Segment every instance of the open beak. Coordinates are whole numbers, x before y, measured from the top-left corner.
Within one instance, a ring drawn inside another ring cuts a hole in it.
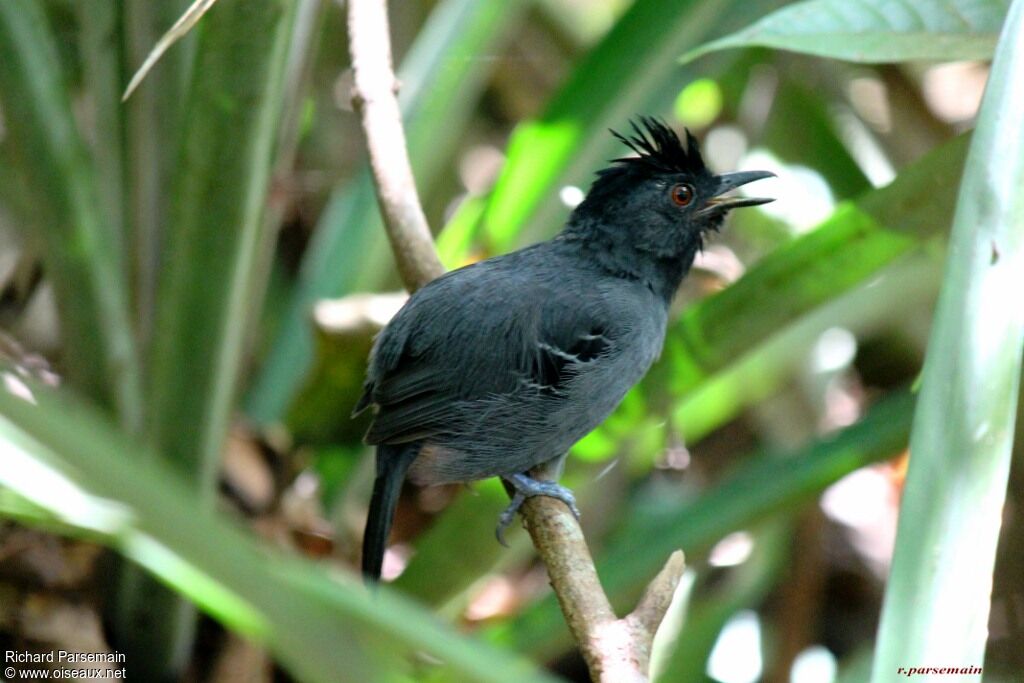
[[[708,200],[702,214],[717,212],[723,213],[728,210],[736,208],[762,205],[774,201],[774,198],[744,197],[724,197],[720,196],[736,188],[754,181],[771,177],[776,177],[774,173],[766,171],[741,171],[717,175],[718,186],[714,197]]]

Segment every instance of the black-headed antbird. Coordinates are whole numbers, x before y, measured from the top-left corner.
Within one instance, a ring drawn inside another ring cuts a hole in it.
[[[362,570],[367,579],[378,580],[400,489],[407,474],[415,484],[431,485],[501,477],[516,491],[497,528],[499,540],[525,498],[542,494],[562,500],[576,513],[572,492],[553,481],[537,481],[527,474],[538,465],[561,461],[571,446],[601,423],[649,368],[662,349],[670,301],[691,266],[707,232],[717,230],[729,209],[766,203],[770,198],[722,198],[730,189],[774,174],[757,171],[713,175],[705,166],[695,139],[687,130],[686,147],[666,124],[643,116],[631,136],[614,135],[638,155],[617,159],[599,173],[584,201],[575,208],[562,232],[551,240],[452,271],[417,291],[375,340],[363,394],[354,413],[374,404],[378,408],[365,442],[377,445],[376,476],[364,537]]]

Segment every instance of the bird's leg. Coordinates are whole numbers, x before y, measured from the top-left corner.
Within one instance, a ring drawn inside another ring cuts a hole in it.
[[[501,478],[514,489],[514,494],[509,505],[500,515],[496,533],[497,540],[503,545],[508,547],[504,537],[505,530],[510,526],[521,506],[526,499],[536,496],[545,496],[557,499],[566,504],[577,519],[580,515],[573,493],[567,488],[554,481],[539,480],[532,478],[524,473],[520,473]]]
[[[510,503],[501,514],[495,531],[498,542],[505,547],[509,547],[504,536],[505,531],[511,524],[522,503],[526,500],[526,496],[517,489],[512,498]]]

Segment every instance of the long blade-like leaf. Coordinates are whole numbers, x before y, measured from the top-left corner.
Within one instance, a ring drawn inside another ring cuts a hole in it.
[[[1014,1],[996,53],[966,165],[953,226],[946,270],[927,351],[921,393],[914,421],[909,471],[901,508],[895,553],[884,603],[872,680],[891,681],[900,666],[941,662],[943,666],[979,668],[968,680],[979,680],[986,641],[994,562],[1009,472],[1024,341],[1024,311],[1019,296],[1024,290],[1024,143],[1020,125],[1024,115],[1024,0]]]
[[[85,86],[89,93],[97,143],[93,147],[97,177],[100,188],[105,218],[114,232],[124,243],[128,243],[124,227],[124,181],[122,136],[123,124],[123,109],[119,97],[123,42],[120,21],[120,4],[101,0],[83,0],[75,5],[80,26],[79,48]]]
[[[94,398],[114,405],[127,425],[138,425],[140,410],[138,365],[128,315],[128,296],[119,233],[107,222],[101,210],[95,171],[75,124],[55,41],[40,2],[1,2],[0,7],[0,93],[8,141],[15,147],[20,171],[26,176],[35,221],[24,226],[26,235],[40,239],[45,247],[47,274],[57,292],[66,367],[71,380]]]
[[[273,233],[261,229],[281,102],[282,78],[294,5],[287,0],[262,0],[259,8],[250,3],[227,3],[213,8],[200,30],[197,59],[174,195],[152,364],[150,429],[170,460],[179,462],[187,473],[197,469],[207,491],[215,474],[242,355],[250,300],[265,284],[250,279],[259,255],[273,246]]]
[[[351,573],[333,572],[330,576],[320,567],[272,552],[258,544],[223,516],[210,510],[191,486],[137,443],[125,439],[105,421],[67,397],[33,387],[35,406],[0,389],[0,448],[5,466],[0,469],[0,483],[73,525],[89,531],[188,596],[224,623],[267,646],[298,680],[315,682],[393,680],[381,676],[408,668],[408,657],[415,651],[429,652],[453,672],[446,680],[479,681],[483,683],[552,682],[524,661],[465,639],[421,609],[383,589],[371,595]]]
[[[164,55],[143,84],[126,103],[120,100],[125,76],[122,70],[115,84],[104,84],[104,98],[96,104],[118,107],[123,119],[123,156],[125,180],[124,219],[130,239],[128,250],[131,255],[133,289],[140,358],[147,359],[152,339],[157,285],[162,261],[171,195],[169,189],[177,166],[184,110],[195,54],[195,32],[182,38],[171,52]],[[126,0],[116,3],[97,0],[116,7],[119,12],[123,40],[122,61],[133,66],[140,63],[165,29],[181,15],[189,0],[165,0],[155,3],[150,0]]]
[[[728,48],[762,46],[857,62],[878,63],[917,60],[948,60],[987,59],[991,56],[1009,0],[820,0],[808,0],[779,10],[745,29],[704,45],[685,54],[682,61],[689,61],[707,53]]]
[[[270,165],[281,108],[282,78],[295,3],[290,0],[251,0],[245,3],[227,2],[212,8],[200,28],[192,89],[187,100],[182,148],[176,170],[153,340],[146,430],[150,439],[208,502],[212,497],[216,474],[232,408],[252,299],[258,297],[263,284],[253,276],[264,252],[273,246],[273,234],[263,229],[262,215],[265,207]],[[166,675],[183,666],[191,642],[194,619],[188,605],[129,567],[118,582],[112,617],[112,635],[140,676],[147,678]]]

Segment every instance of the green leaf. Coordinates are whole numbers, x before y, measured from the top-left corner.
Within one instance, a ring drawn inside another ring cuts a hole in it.
[[[451,680],[502,683],[553,681],[524,661],[462,637],[428,613],[385,588],[371,594],[351,572],[333,570],[275,552],[208,507],[191,484],[137,442],[130,441],[100,417],[66,395],[32,386],[34,404],[0,390],[0,443],[5,457],[0,482],[67,523],[89,531],[181,592],[231,628],[268,647],[297,680],[314,682],[390,680],[382,675],[408,668],[414,653],[424,651],[443,662]]]
[[[195,74],[185,108],[186,114],[164,253],[152,351],[146,433],[151,441],[194,487],[202,500],[211,502],[245,345],[251,301],[260,297],[264,284],[256,276],[274,237],[261,220],[266,201],[271,160],[282,101],[282,79],[295,5],[291,0],[256,0],[246,3],[226,2],[212,8],[199,28]],[[185,664],[195,622],[188,605],[129,567],[119,579],[112,609],[113,638],[145,678],[164,676]]]
[[[123,215],[124,207],[124,181],[122,137],[123,123],[123,109],[119,100],[120,78],[122,59],[122,37],[120,23],[120,5],[104,0],[83,0],[75,4],[79,26],[79,50],[86,90],[90,93],[91,117],[94,122],[96,143],[93,148],[97,176],[99,181],[105,220],[109,223],[111,230],[128,244]]]
[[[94,91],[100,111],[116,106],[122,117],[123,166],[125,175],[124,220],[131,238],[128,245],[131,257],[133,290],[140,343],[140,357],[146,359],[154,333],[158,281],[168,228],[172,180],[178,169],[181,134],[195,54],[196,34],[190,33],[162,58],[141,86],[126,103],[120,101],[127,74],[120,70],[115,83],[104,83],[100,91]],[[162,33],[182,15],[191,0],[165,0],[155,3],[150,0],[126,0],[113,4],[106,0],[87,0],[91,2],[117,6],[120,15],[122,63],[136,68],[142,62]],[[105,137],[97,137],[103,145],[109,144]],[[83,13],[95,11],[85,6]]]
[[[743,30],[706,44],[684,54],[681,61],[688,62],[707,53],[730,48],[761,46],[856,62],[877,63],[917,60],[954,60],[987,59],[991,57],[1009,2],[1004,0],[808,0],[778,10]]]
[[[744,409],[758,405],[776,395],[795,374],[806,370],[808,358],[824,331],[834,327],[848,330],[861,340],[875,338],[878,333],[901,327],[915,312],[933,305],[941,280],[941,255],[929,252],[908,259],[886,270],[884,275],[814,310],[772,336],[761,345],[703,383],[667,408],[672,426],[686,444],[695,443],[739,416]],[[660,450],[645,454],[649,461],[660,455]],[[879,307],[878,301],[890,301],[891,305]]]
[[[765,519],[776,513],[797,508],[845,475],[863,466],[892,456],[906,445],[909,434],[913,405],[910,395],[900,393],[875,406],[862,421],[829,438],[812,443],[797,452],[789,454],[765,454],[750,459],[738,470],[701,496],[666,515],[640,521],[619,533],[598,559],[598,571],[606,591],[613,603],[622,604],[634,598],[672,552],[680,547],[689,556],[705,550],[725,535]],[[544,658],[557,655],[569,646],[568,637],[556,600],[550,595],[524,611],[513,623],[490,628],[488,638],[520,651]]]
[[[0,2],[0,100],[4,108],[4,124],[32,200],[34,223],[22,226],[26,235],[42,241],[48,276],[55,286],[63,339],[64,361],[71,380],[95,399],[114,405],[126,425],[137,426],[140,421],[140,382],[137,356],[128,315],[128,294],[120,235],[107,220],[100,207],[99,192],[92,162],[75,125],[56,43],[40,2]]]
[[[266,203],[270,166],[281,108],[282,77],[295,4],[286,0],[260,0],[260,7],[230,3],[213,7],[200,26],[195,80],[188,101],[182,152],[174,185],[172,217],[160,293],[157,335],[154,345],[149,430],[167,457],[201,481],[200,489],[210,491],[223,442],[242,356],[250,309],[246,302],[259,295],[266,283],[253,281],[251,276],[263,253],[273,246],[274,233],[263,229],[261,218]]]
[[[931,331],[911,441],[911,458],[900,514],[894,558],[886,591],[872,680],[889,681],[898,667],[913,662],[942,662],[944,666],[982,666],[986,642],[994,563],[1008,481],[1021,370],[1024,321],[1018,293],[1024,292],[1024,206],[1020,189],[1024,184],[1024,143],[1019,132],[1024,110],[1024,0],[1014,1],[996,52],[967,161],[953,224],[945,276]],[[967,679],[981,680],[980,672]]]
[[[315,349],[310,314],[317,299],[337,297],[361,289],[376,289],[393,268],[367,166],[349,184],[335,190],[324,210],[310,244],[305,253],[298,280],[265,364],[246,398],[245,411],[250,418],[261,425],[282,419],[313,364]],[[403,85],[399,95],[410,159],[421,195],[425,197],[461,138],[492,62],[486,57],[515,25],[517,17],[527,8],[528,1],[482,2],[475,0],[448,0],[438,3],[396,74]]]

